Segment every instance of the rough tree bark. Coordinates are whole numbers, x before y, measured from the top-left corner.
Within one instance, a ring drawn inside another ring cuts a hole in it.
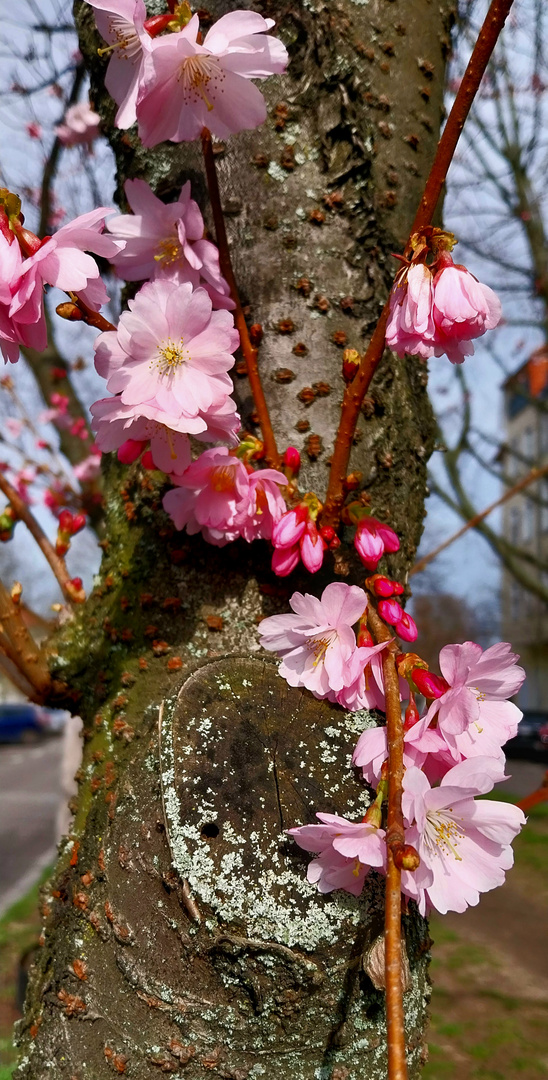
[[[283,828],[310,819],[316,808],[360,817],[369,797],[347,765],[357,734],[374,716],[351,715],[287,687],[258,649],[256,624],[261,615],[284,609],[295,587],[319,591],[333,575],[332,563],[321,575],[274,580],[265,544],[234,544],[220,550],[175,532],[160,508],[160,488],[137,467],[127,472],[111,461],[106,468],[108,531],[101,574],[87,605],[57,639],[52,668],[78,694],[85,741],[73,826],[43,900],[44,936],[20,1030],[22,1055],[17,1080],[107,1078],[118,1072],[149,1080],[163,1072],[193,1080],[207,1077],[318,1080],[379,1080],[386,1075],[383,997],[365,973],[367,951],[382,929],[383,882],[371,873],[360,900],[338,893],[323,898],[306,884],[306,857],[284,838]],[[452,3],[320,0],[297,4],[271,0],[253,7],[274,19],[292,57],[288,76],[265,84],[270,116],[261,130],[233,138],[217,157],[236,273],[252,320],[265,328],[260,364],[280,446],[294,444],[304,449],[300,488],[323,494],[342,393],[340,334],[359,349],[366,340],[384,301],[393,266],[388,253],[402,248],[437,141]],[[386,355],[365,404],[351,464],[362,473],[374,513],[397,529],[403,542],[389,569],[404,576],[414,557],[422,527],[427,463],[434,432],[423,365]],[[145,153],[134,134],[112,130],[113,107],[104,93],[91,8],[77,2],[76,16],[96,102],[117,157],[120,188],[125,177],[143,176],[168,200],[188,177],[207,215],[207,202],[199,147],[164,145]],[[405,995],[410,1076],[417,1077],[424,1054],[428,935],[426,923],[414,911],[404,918],[412,986]],[[235,377],[245,427],[254,423],[246,376]],[[239,5],[218,0],[208,6],[215,17]],[[314,392],[309,406],[297,396],[307,386]],[[351,564],[349,580],[360,580],[359,569]]]

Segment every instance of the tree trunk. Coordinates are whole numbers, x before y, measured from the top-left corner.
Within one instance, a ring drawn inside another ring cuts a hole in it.
[[[371,872],[359,901],[342,892],[323,897],[306,882],[307,859],[284,835],[285,828],[311,819],[316,808],[361,818],[368,800],[363,782],[347,767],[358,733],[375,718],[349,713],[288,687],[258,647],[256,624],[261,615],[284,610],[295,588],[319,592],[333,576],[332,563],[316,576],[293,574],[289,581],[273,577],[266,543],[235,543],[221,550],[175,531],[160,508],[160,488],[138,466],[127,471],[111,460],[105,470],[108,528],[101,578],[83,611],[57,638],[53,668],[79,695],[85,743],[74,821],[43,902],[45,931],[20,1030],[22,1053],[17,1080],[102,1080],[118,1072],[148,1080],[163,1072],[194,1080],[207,1077],[317,1080],[381,1080],[386,1074],[384,1003],[365,971],[368,948],[382,931],[384,880]],[[388,253],[402,249],[433,154],[439,129],[450,4],[311,0],[297,5],[275,1],[253,6],[274,19],[292,57],[288,76],[265,83],[270,118],[259,131],[232,138],[218,158],[236,275],[251,317],[266,330],[259,360],[279,444],[304,448],[300,487],[323,495],[342,394],[341,353],[333,334],[345,334],[349,345],[363,348],[386,296],[394,266]],[[386,355],[364,406],[351,466],[361,471],[374,513],[395,527],[403,541],[389,569],[404,576],[415,555],[424,517],[425,471],[434,435],[423,364]],[[76,4],[82,50],[92,73],[92,92],[117,156],[120,181],[141,175],[169,200],[189,176],[206,215],[207,199],[198,146],[166,144],[145,153],[134,134],[112,130],[113,106],[100,87],[105,64],[97,58],[92,10]],[[412,982],[405,996],[410,1077],[417,1077],[424,1054],[428,935],[426,923],[412,910],[404,919]],[[235,377],[244,426],[251,426],[253,408],[245,376]],[[218,1],[209,5],[214,18],[238,5]],[[305,386],[316,392],[309,406],[297,396]],[[348,555],[349,581],[361,578]]]

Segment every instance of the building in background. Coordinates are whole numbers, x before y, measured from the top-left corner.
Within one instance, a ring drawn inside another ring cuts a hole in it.
[[[515,484],[535,466],[548,464],[548,348],[544,346],[533,354],[504,384],[505,440],[501,455],[509,485]],[[522,586],[507,569],[503,567],[502,588],[502,635],[520,655],[528,677],[516,699],[522,709],[548,710],[548,609],[545,603]],[[545,477],[508,501],[503,507],[503,536],[512,546],[524,552],[516,557],[516,562],[530,575],[542,578],[543,584],[548,587],[548,571],[543,571],[528,560],[526,556],[533,556],[548,565],[548,477]]]

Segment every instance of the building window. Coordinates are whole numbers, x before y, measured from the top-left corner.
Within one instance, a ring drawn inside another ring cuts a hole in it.
[[[542,501],[541,512],[541,528],[542,532],[548,532],[548,481],[544,480],[541,484],[540,492]]]
[[[542,411],[539,418],[540,420],[540,447],[541,455],[544,456],[548,455],[548,413]]]
[[[525,459],[524,465],[531,466],[534,462],[536,456],[535,449],[535,432],[533,426],[529,426],[524,429],[522,439],[523,437],[523,455]]]
[[[522,539],[525,544],[531,543],[534,537],[535,509],[533,502],[529,498],[525,498],[523,506],[522,527]]]
[[[520,523],[521,517],[519,507],[515,505],[510,508],[509,521],[510,542],[515,545],[519,544],[520,540]]]
[[[520,614],[521,588],[518,582],[514,581],[511,581],[510,586],[510,617],[515,620],[519,618]]]

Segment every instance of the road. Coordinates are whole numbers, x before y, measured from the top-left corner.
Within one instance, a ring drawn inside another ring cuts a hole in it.
[[[60,766],[63,740],[56,737],[32,746],[0,745],[0,916],[28,890],[46,865],[51,862],[55,854],[55,825],[60,796]]]

